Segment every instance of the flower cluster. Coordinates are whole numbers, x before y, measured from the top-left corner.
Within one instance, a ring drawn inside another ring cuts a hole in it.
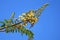
[[[42,7],[35,11],[34,10],[30,10],[29,12],[24,13],[20,16],[18,17],[20,18],[14,19],[14,17],[15,13],[13,12],[9,20],[4,19],[6,20],[2,21],[0,21],[0,22],[2,25],[0,27],[0,33],[1,31],[4,32],[8,32],[6,33],[11,32],[22,32],[20,33],[28,35],[29,39],[27,40],[31,40],[32,37],[33,39],[33,33],[28,29],[24,27],[29,23],[33,26],[37,21],[39,16],[40,16],[42,11],[48,4],[44,4]]]
[[[23,21],[26,26],[27,24],[26,23],[28,22],[32,24],[34,24],[38,19],[39,18],[35,17],[33,10],[30,11],[25,14],[21,14],[23,15],[18,17]]]

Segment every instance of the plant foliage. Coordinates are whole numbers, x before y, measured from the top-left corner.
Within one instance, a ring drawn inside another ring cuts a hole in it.
[[[40,8],[37,10],[31,10],[25,13],[24,13],[20,16],[18,17],[20,18],[14,18],[15,14],[15,12],[12,12],[12,16],[11,14],[10,19],[6,20],[8,19],[4,19],[4,21],[0,21],[0,24],[2,24],[0,27],[0,32],[7,32],[5,33],[12,32],[20,32],[22,34],[26,34],[28,36],[28,40],[33,40],[33,34],[34,36],[33,32],[32,32],[28,29],[24,27],[29,23],[31,24],[30,28],[32,28],[35,23],[37,22],[38,18],[41,14],[42,10],[48,5],[47,3],[45,4]]]

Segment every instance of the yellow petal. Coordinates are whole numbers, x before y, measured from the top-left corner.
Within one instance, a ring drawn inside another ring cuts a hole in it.
[[[23,18],[23,16],[19,16],[19,18]]]
[[[31,22],[31,24],[32,24],[36,22]]]

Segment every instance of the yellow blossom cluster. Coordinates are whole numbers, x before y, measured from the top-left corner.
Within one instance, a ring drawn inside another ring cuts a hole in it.
[[[34,23],[39,19],[35,17],[33,11],[32,10],[30,11],[29,12],[25,14],[26,13],[22,14],[23,15],[19,17],[24,23],[24,25],[28,25],[26,23],[27,21],[31,23],[32,25]]]

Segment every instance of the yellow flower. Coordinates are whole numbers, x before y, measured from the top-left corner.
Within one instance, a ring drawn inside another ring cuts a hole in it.
[[[21,27],[24,25],[20,24],[18,25]]]
[[[5,26],[5,28],[8,28],[8,26]]]
[[[25,16],[27,14],[23,13],[22,16]]]
[[[31,15],[29,14],[27,14],[27,17],[31,17]]]
[[[34,16],[34,14],[32,13],[29,14],[32,16]]]
[[[24,20],[24,18],[21,18],[21,20]]]
[[[28,24],[24,23],[23,26],[26,26]]]
[[[39,18],[35,18],[35,21],[39,20],[37,19]]]
[[[23,16],[19,16],[19,18],[23,18]]]
[[[35,22],[39,19],[35,18],[33,18],[31,19],[32,23],[34,21]]]
[[[34,16],[34,15],[33,11],[31,11],[28,13],[32,16]]]
[[[26,18],[25,16],[26,20],[29,20],[31,18],[26,16]]]
[[[30,23],[32,24],[36,23],[34,22],[34,21]]]
[[[21,20],[24,22],[26,22],[26,18],[25,18]]]
[[[25,20],[23,16],[19,16],[19,17],[21,20]]]
[[[35,20],[35,18],[30,19],[33,20]]]
[[[30,19],[29,22],[32,22]]]

